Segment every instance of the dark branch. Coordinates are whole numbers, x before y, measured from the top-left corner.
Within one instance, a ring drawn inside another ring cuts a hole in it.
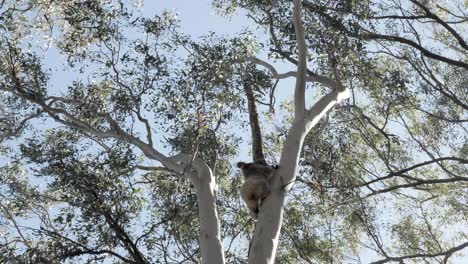
[[[266,163],[263,151],[261,131],[258,118],[258,113],[256,108],[255,97],[253,91],[251,82],[245,79],[244,84],[244,90],[246,94],[248,107],[250,125],[251,129],[252,141],[252,153],[254,162],[259,162]]]
[[[411,40],[402,37],[396,36],[386,35],[369,32],[363,35],[363,37],[374,40],[382,40],[394,42],[397,42],[411,46],[415,48],[421,52],[425,56],[429,58],[447,63],[458,67],[462,67],[468,70],[468,64],[461,61],[451,59],[434,53],[428,50],[417,43]]]
[[[422,258],[432,258],[441,256],[445,256],[444,260],[446,261],[450,256],[456,252],[461,250],[468,246],[468,242],[465,242],[465,243],[442,252],[432,254],[426,253],[428,254],[417,254],[398,257],[386,257],[385,259],[373,262],[370,264],[381,264],[391,262],[396,262],[403,263],[403,260],[409,259]]]
[[[413,170],[430,164],[435,163],[442,161],[457,161],[463,164],[467,164],[468,160],[463,159],[455,157],[443,157],[435,159],[434,159],[420,163],[414,165],[404,169],[398,171],[392,172],[387,175],[361,184],[360,187],[362,187],[381,181],[397,176],[399,176],[403,175],[408,172]],[[413,179],[417,180],[419,179],[414,178],[410,177]],[[420,179],[418,180],[423,181],[424,180]],[[468,178],[465,179],[468,180]]]
[[[387,188],[375,191],[373,191],[365,197],[369,197],[375,195],[389,192],[394,191],[398,189],[410,188],[417,187],[423,185],[439,184],[448,183],[453,183],[461,181],[464,182],[468,182],[468,178],[464,177],[458,177],[442,179],[435,179],[427,180],[419,179],[411,177],[412,178],[410,179],[415,181],[411,183],[397,185]]]
[[[440,18],[429,10],[426,6],[419,2],[415,0],[411,0],[411,2],[412,2],[424,11],[427,15],[429,17],[433,19],[438,23],[444,27],[446,29],[456,38],[458,42],[464,49],[468,50],[468,46],[467,44],[461,36],[456,32],[454,28],[453,28]]]

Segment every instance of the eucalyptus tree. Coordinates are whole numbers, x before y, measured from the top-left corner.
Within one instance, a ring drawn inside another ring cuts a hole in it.
[[[468,246],[466,230],[467,134],[467,79],[466,4],[456,1],[415,1],[290,1],[214,0],[213,7],[221,15],[229,16],[240,10],[267,37],[255,38],[254,33],[240,30],[230,37],[209,33],[197,39],[180,32],[176,16],[167,11],[150,18],[142,16],[134,5],[121,1],[75,1],[5,0],[0,2],[0,130],[1,134],[0,207],[1,238],[0,260],[21,263],[83,263],[106,262],[129,263],[329,263],[450,262]],[[254,223],[237,195],[241,180],[232,169],[240,149],[251,144],[252,159],[279,165],[272,183],[272,193],[262,203],[258,220]],[[279,106],[274,102],[285,95],[292,95]],[[252,140],[245,140],[248,129]],[[279,68],[293,69],[282,73]]]

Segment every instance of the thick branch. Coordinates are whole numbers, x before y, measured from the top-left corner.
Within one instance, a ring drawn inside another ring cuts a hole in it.
[[[305,88],[306,84],[307,64],[307,48],[305,40],[305,34],[304,29],[302,24],[301,13],[302,9],[301,0],[294,0],[293,20],[296,38],[298,51],[298,61],[296,83],[294,96],[295,112],[295,120],[303,119],[305,112]]]
[[[196,157],[193,161],[193,166],[196,172],[189,171],[185,172],[195,187],[198,204],[198,209],[200,224],[200,231],[199,235],[200,247],[202,259],[202,263],[207,264],[221,264],[225,263],[223,248],[220,233],[219,217],[217,213],[216,204],[215,188],[216,186],[215,178],[209,166],[202,160]],[[181,153],[174,156],[172,159],[177,162],[181,162],[188,165],[192,160],[190,155]]]
[[[255,57],[250,57],[246,60],[262,66],[268,69],[272,75],[273,79],[285,79],[291,77],[297,78],[298,75],[296,71],[290,71],[283,73],[278,73],[274,66],[265,61]],[[327,87],[334,89],[338,88],[337,82],[332,79],[325,76],[319,75],[307,69],[307,74],[305,77],[305,82],[314,82],[319,83]],[[289,56],[284,52],[280,50],[273,50],[292,63],[298,66],[298,61],[294,59]]]
[[[321,118],[327,113],[338,103],[344,100],[349,98],[351,94],[349,89],[344,87],[340,87],[343,91],[334,90],[330,92],[324,96],[318,101],[308,110],[306,114],[307,128],[307,132],[316,125]]]
[[[305,89],[307,69],[306,61],[307,51],[301,19],[301,0],[294,0],[294,22],[299,52],[299,56],[296,86],[295,91],[295,117],[294,122],[288,133],[281,156],[280,166],[276,173],[277,177],[273,177],[272,188],[272,192],[263,202],[254,236],[251,243],[251,251],[252,253],[249,257],[249,263],[262,264],[269,264],[274,262],[279,235],[282,223],[283,213],[284,192],[290,189],[295,179],[300,153],[304,139],[308,132],[319,120],[324,115],[338,102],[350,96],[349,90],[333,81],[331,83],[332,91],[319,100],[311,109],[306,112],[305,105]],[[312,78],[317,76],[311,73]]]
[[[104,117],[110,126],[110,129],[105,131],[98,130],[85,121],[78,118],[63,109],[53,107],[45,102],[22,93],[20,87],[14,87],[17,89],[0,88],[0,90],[6,91],[12,94],[28,101],[42,108],[42,110],[56,121],[62,124],[72,128],[87,132],[88,133],[99,138],[113,138],[125,141],[139,148],[148,158],[156,160],[160,162],[170,170],[181,173],[182,167],[173,162],[170,158],[161,153],[155,149],[148,143],[143,142],[142,140],[130,134],[120,127],[120,125],[107,113],[96,113],[100,116]]]

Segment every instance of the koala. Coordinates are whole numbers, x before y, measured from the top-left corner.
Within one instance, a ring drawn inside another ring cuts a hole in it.
[[[247,163],[243,162],[238,162],[237,167],[241,169],[243,175],[245,180],[240,190],[241,197],[244,201],[249,209],[252,217],[255,221],[258,217],[260,203],[270,194],[271,190],[271,180],[275,173],[275,171],[279,166],[270,166],[260,162]]]

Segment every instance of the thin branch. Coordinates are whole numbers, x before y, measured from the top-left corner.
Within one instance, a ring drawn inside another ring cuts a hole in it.
[[[111,214],[104,205],[105,204],[102,199],[96,191],[92,189],[88,190],[100,204],[99,208],[100,212],[109,226],[114,232],[117,238],[121,241],[128,252],[134,259],[138,263],[148,263],[145,258],[143,254],[136,245],[133,241],[130,236],[127,232]]]
[[[468,64],[462,61],[457,60],[442,56],[434,53],[430,51],[424,47],[413,41],[402,37],[382,34],[375,33],[368,30],[364,28],[360,28],[366,33],[362,34],[358,34],[349,30],[345,25],[338,20],[334,19],[324,12],[320,10],[320,6],[317,6],[308,1],[304,1],[304,6],[313,12],[316,12],[322,16],[328,19],[334,23],[342,30],[348,34],[353,37],[360,38],[364,37],[365,38],[373,40],[381,40],[402,43],[411,46],[416,49],[420,51],[423,55],[432,59],[444,62],[458,67],[462,67],[468,69]]]
[[[455,14],[455,13],[448,9],[438,4],[436,4],[436,7],[446,12],[456,18],[460,19],[459,21],[455,21],[449,22],[447,23],[452,23],[454,24],[459,23],[463,23],[467,21],[468,21],[468,16],[467,18],[466,14],[460,15]],[[460,11],[462,11],[461,9]]]
[[[418,110],[424,113],[433,118],[439,119],[447,122],[454,123],[463,123],[468,122],[468,119],[451,119],[444,116],[438,115],[428,111],[421,108],[418,109]]]
[[[453,161],[457,161],[463,164],[467,164],[468,160],[455,157],[442,157],[440,158],[434,159],[416,164],[414,165],[398,171],[389,173],[388,175],[360,184],[359,187],[363,187],[371,184],[391,178],[396,176],[400,176],[405,174],[406,173],[416,169],[430,164],[448,160]],[[424,181],[421,179],[419,179],[411,177],[413,180],[420,181]],[[468,180],[468,178],[465,179]]]
[[[67,254],[66,254],[59,256],[63,258],[66,257],[73,257],[86,254],[96,255],[103,254],[108,254],[118,258],[119,259],[127,263],[136,263],[135,261],[131,260],[120,255],[110,250],[91,249],[86,246],[60,234],[60,233],[42,228],[38,232],[42,232],[50,234],[50,235],[58,237],[78,247],[83,248],[83,250],[77,249],[74,251]]]
[[[19,135],[23,130],[26,126],[28,122],[29,121],[40,116],[43,112],[42,111],[38,111],[38,112],[27,117],[23,119],[17,127],[12,131],[3,135],[0,135],[0,142],[4,139],[10,138],[11,137],[15,137]]]
[[[467,44],[462,37],[458,33],[458,32],[439,17],[430,11],[426,6],[419,2],[415,0],[409,0],[423,10],[427,15],[429,17],[433,19],[441,25],[451,33],[452,35],[464,49],[468,50],[468,46]]]
[[[446,261],[451,255],[458,251],[462,250],[467,247],[468,247],[468,242],[459,245],[448,250],[437,253],[429,254],[431,253],[423,253],[419,254],[409,255],[398,257],[386,257],[385,259],[373,262],[370,264],[381,264],[391,262],[396,262],[403,263],[403,260],[409,259],[422,258],[433,258],[441,256],[445,256],[444,260]]]
[[[252,62],[258,65],[260,65],[268,69],[274,79],[285,79],[291,77],[297,78],[297,72],[293,71],[289,71],[284,73],[278,73],[274,66],[267,62],[258,58],[254,57],[250,57],[246,58],[246,61]],[[307,77],[307,81],[312,81],[312,80],[308,75]]]
[[[290,71],[283,73],[278,73],[274,66],[267,62],[258,58],[254,57],[248,57],[246,60],[262,66],[268,69],[274,79],[285,79],[290,77],[297,78],[298,75],[296,71]],[[305,82],[314,82],[319,83],[330,88],[335,89],[337,86],[337,82],[325,76],[319,75],[315,73],[308,69],[307,70],[307,74],[305,77]],[[279,54],[292,63],[298,66],[298,61],[292,58],[284,52],[275,48],[273,51]]]
[[[374,190],[369,194],[364,197],[366,198],[379,194],[385,193],[397,190],[397,189],[412,188],[424,185],[440,184],[447,183],[464,182],[468,182],[468,178],[464,177],[453,177],[455,178],[437,179],[433,179],[427,180],[412,178],[412,180],[416,180],[414,182],[405,184],[401,184],[390,187],[383,189],[378,190]]]
[[[13,224],[17,232],[21,238],[23,243],[25,244],[27,248],[31,249],[32,247],[30,243],[24,236],[17,222],[14,217],[2,203],[0,203],[0,206],[5,213]]]
[[[385,15],[381,16],[372,16],[368,18],[371,19],[377,19],[375,20],[384,19],[395,19],[412,20],[416,20],[428,18],[428,16],[424,15],[413,15],[409,16],[401,15]]]
[[[464,68],[468,70],[468,64],[464,62],[448,58],[434,53],[425,48],[413,41],[402,37],[380,34],[375,33],[367,31],[367,33],[361,36],[370,39],[377,39],[405,44],[413,47],[420,51],[424,55],[432,59],[444,62],[455,66]]]
[[[6,91],[41,107],[44,112],[45,112],[56,121],[67,126],[78,130],[87,132],[90,134],[99,138],[113,138],[125,141],[136,146],[149,158],[157,160],[169,169],[180,173],[183,169],[175,163],[169,158],[155,149],[148,143],[143,142],[142,140],[128,133],[107,113],[95,113],[104,118],[110,124],[110,129],[103,131],[95,128],[87,122],[76,117],[63,109],[53,107],[40,100],[27,95],[21,92],[20,84],[16,84],[16,90],[0,87],[0,90]]]

